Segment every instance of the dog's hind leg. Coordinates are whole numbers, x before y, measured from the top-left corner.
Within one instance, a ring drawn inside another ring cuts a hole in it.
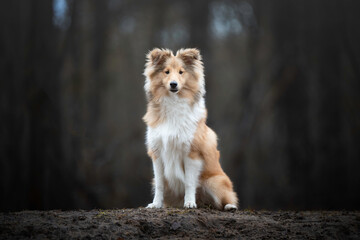
[[[233,190],[233,187],[231,182],[227,175],[215,175],[203,181],[203,185],[205,188],[205,190],[212,199],[210,199],[214,206],[218,209],[223,210],[221,209],[228,210],[235,210],[237,209],[238,201],[236,194]]]

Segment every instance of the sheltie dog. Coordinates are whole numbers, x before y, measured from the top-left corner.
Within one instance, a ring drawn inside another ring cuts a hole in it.
[[[231,181],[221,168],[219,161],[220,155],[217,149],[217,137],[213,130],[206,125],[207,113],[204,100],[205,88],[202,58],[199,51],[193,48],[189,49],[179,49],[175,56],[171,50],[155,48],[148,53],[144,73],[146,78],[144,86],[148,103],[146,113],[143,119],[147,126],[146,141],[148,153],[152,160],[154,175],[154,200],[146,208],[160,208],[168,206],[190,208],[197,208],[197,204],[204,206],[212,206],[218,209],[231,210],[237,209],[238,200]]]

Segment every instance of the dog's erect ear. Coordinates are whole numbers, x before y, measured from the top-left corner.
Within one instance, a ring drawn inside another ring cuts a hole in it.
[[[181,49],[177,52],[176,56],[177,56],[183,60],[186,65],[192,65],[196,62],[200,62],[201,63],[202,58],[198,49],[194,48],[189,48],[185,49]]]
[[[163,64],[167,59],[173,55],[171,50],[167,49],[163,49],[155,48],[147,54],[146,59],[147,57],[148,64],[156,66]]]

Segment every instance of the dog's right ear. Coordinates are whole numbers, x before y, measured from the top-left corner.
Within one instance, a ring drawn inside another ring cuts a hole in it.
[[[163,49],[155,48],[148,53],[146,57],[147,61],[147,62],[149,65],[158,66],[163,64],[167,59],[173,55],[172,51],[168,49]]]

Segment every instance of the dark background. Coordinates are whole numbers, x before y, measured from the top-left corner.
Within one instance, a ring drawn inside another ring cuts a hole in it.
[[[146,106],[142,76],[146,52],[155,47],[170,48],[175,51],[182,47],[198,47],[204,58],[207,90],[206,101],[209,113],[208,123],[218,134],[222,166],[233,181],[240,200],[241,208],[264,209],[360,209],[360,1],[334,0],[300,1],[291,0],[275,1],[262,0],[244,1],[161,0],[157,1],[109,0],[13,0],[0,3],[0,210],[121,208],[144,206],[152,200],[150,183],[152,176],[151,160],[147,157],[144,142],[145,125],[142,121]]]

